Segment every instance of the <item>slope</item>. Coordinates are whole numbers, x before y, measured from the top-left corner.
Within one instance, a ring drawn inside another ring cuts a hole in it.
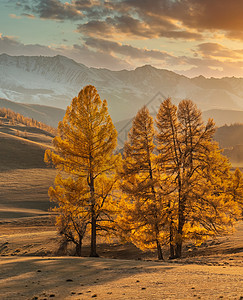
[[[46,124],[53,127],[57,127],[59,121],[63,119],[65,112],[64,110],[59,108],[41,105],[35,104],[31,104],[17,103],[6,99],[0,98],[0,108],[7,108],[12,110],[26,117],[32,118],[38,121]]]
[[[216,126],[222,126],[226,124],[229,125],[236,123],[243,123],[243,111],[241,110],[238,111],[234,110],[229,110],[215,109],[213,110],[208,110],[203,112],[203,117],[205,121],[209,119],[209,118],[213,118],[215,123],[216,123]]]
[[[53,183],[56,172],[55,170],[47,167],[43,161],[44,153],[47,148],[52,147],[52,134],[42,129],[30,126],[26,126],[20,123],[13,122],[10,118],[6,118],[0,117],[0,124],[0,218],[8,218],[32,216],[46,214],[50,208],[50,204],[48,194],[48,188]]]

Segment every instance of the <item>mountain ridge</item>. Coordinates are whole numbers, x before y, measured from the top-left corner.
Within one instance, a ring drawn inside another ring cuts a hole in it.
[[[225,77],[220,79],[216,78],[206,78],[202,76],[191,78],[163,69],[158,69],[150,65],[141,66],[133,70],[127,70],[113,71],[103,68],[88,67],[64,56],[59,55],[51,57],[45,56],[12,56],[5,54],[0,54],[0,97],[21,103],[46,105],[64,109],[85,85],[91,84],[95,86],[102,99],[107,99],[108,103],[109,111],[114,122],[133,117],[142,106],[150,102],[156,94],[160,94],[159,98],[156,102],[161,101],[167,97],[171,97],[174,103],[178,104],[180,100],[187,98],[193,101],[203,110],[221,109],[228,110],[239,110],[243,111],[243,78]]]

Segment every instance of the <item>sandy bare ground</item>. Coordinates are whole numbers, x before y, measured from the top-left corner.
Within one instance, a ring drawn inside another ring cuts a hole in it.
[[[120,260],[97,258],[59,258],[55,257],[51,258],[29,257],[2,257],[0,260],[1,271],[0,280],[0,297],[2,300],[7,299],[47,299],[51,298],[60,299],[89,299],[93,298],[102,299],[242,299],[243,295],[243,271],[241,267],[235,266],[207,266],[203,265],[166,263],[142,261]]]
[[[232,235],[209,241],[200,247],[195,248],[190,244],[185,245],[184,256],[181,260],[167,260],[163,262],[156,261],[156,254],[151,252],[143,252],[131,245],[123,245],[116,243],[109,245],[105,243],[98,245],[98,251],[101,257],[97,258],[57,257],[58,241],[58,236],[52,224],[50,217],[42,216],[37,217],[2,220],[0,226],[0,299],[76,299],[150,299],[243,299],[243,222],[239,222],[236,232]],[[87,241],[84,247],[84,255],[89,256]],[[169,256],[165,250],[166,259]]]

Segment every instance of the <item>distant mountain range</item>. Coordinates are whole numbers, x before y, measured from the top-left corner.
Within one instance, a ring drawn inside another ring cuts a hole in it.
[[[95,85],[102,99],[107,99],[110,113],[114,122],[119,121],[133,117],[142,106],[149,103],[149,108],[153,112],[157,109],[160,102],[167,97],[171,97],[173,102],[177,104],[180,100],[187,98],[192,99],[203,111],[208,111],[208,116],[217,115],[219,125],[226,123],[239,122],[243,122],[243,78],[230,78],[226,77],[221,79],[212,78],[208,79],[202,76],[191,79],[167,70],[157,69],[148,65],[141,67],[131,71],[124,70],[118,71],[112,71],[105,69],[89,68],[63,56],[48,57],[38,56],[10,56],[3,53],[0,57],[0,97],[19,103],[46,105],[66,109],[66,107],[71,101],[85,85],[90,84]],[[36,107],[31,106],[30,108],[40,112]],[[234,116],[231,120],[230,115]],[[238,115],[237,111],[241,111]]]

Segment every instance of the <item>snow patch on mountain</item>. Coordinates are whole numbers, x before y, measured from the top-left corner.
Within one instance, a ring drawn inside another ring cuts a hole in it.
[[[137,68],[132,71],[123,70],[119,71],[111,71],[107,69],[103,69],[89,68],[68,58],[59,55],[54,57],[32,56],[10,56],[3,53],[0,57],[0,97],[9,99],[16,102],[25,103],[33,103],[54,106],[64,109],[85,85],[90,84],[95,85],[102,99],[107,99],[110,113],[114,121],[126,119],[134,116],[138,110],[145,104],[150,103],[154,96],[159,93],[161,102],[165,97],[170,97],[176,103],[185,98],[193,100],[202,110],[219,108],[222,109],[228,109],[243,110],[243,79],[233,78],[212,79],[207,79],[202,76],[191,79],[167,70],[157,69],[148,65]],[[158,105],[158,99],[156,101]]]

